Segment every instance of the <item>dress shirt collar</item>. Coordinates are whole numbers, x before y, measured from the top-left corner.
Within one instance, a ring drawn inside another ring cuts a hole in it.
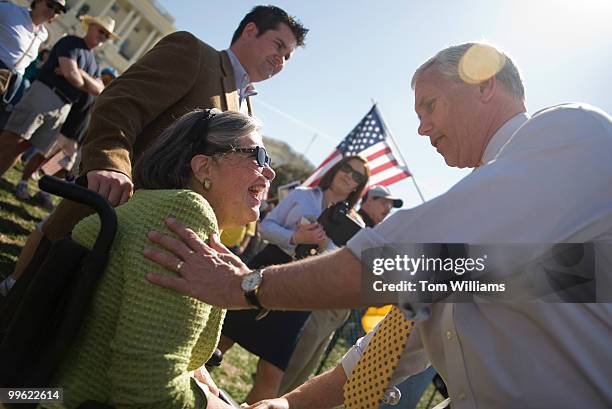
[[[240,100],[240,104],[242,104],[243,100],[250,96],[254,96],[258,93],[251,82],[249,77],[246,71],[235,54],[231,49],[226,49],[228,54],[231,62],[234,73],[237,88],[239,92]]]
[[[481,159],[481,164],[485,164],[494,159],[499,153],[507,142],[509,142],[512,137],[515,133],[530,117],[525,112],[521,112],[504,123],[495,133],[487,145]]]

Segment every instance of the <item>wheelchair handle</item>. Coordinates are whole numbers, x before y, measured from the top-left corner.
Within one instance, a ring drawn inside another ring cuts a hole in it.
[[[54,177],[46,175],[40,179],[39,184],[40,189],[52,194],[86,205],[93,209],[100,216],[101,226],[100,231],[93,246],[91,255],[99,255],[105,259],[110,250],[117,228],[117,217],[114,209],[108,200],[95,192],[86,188],[73,183],[69,183]]]

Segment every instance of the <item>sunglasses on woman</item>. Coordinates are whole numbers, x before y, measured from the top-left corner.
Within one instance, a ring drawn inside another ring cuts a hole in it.
[[[345,173],[349,173],[354,181],[358,183],[359,184],[364,183],[366,179],[365,175],[353,169],[351,165],[348,163],[344,163],[344,164],[340,166],[339,170]]]
[[[253,148],[232,148],[219,150],[215,151],[215,154],[234,153],[239,153],[248,154],[248,157],[254,157],[261,168],[267,165],[270,166],[271,162],[271,158],[264,147],[257,146]]]

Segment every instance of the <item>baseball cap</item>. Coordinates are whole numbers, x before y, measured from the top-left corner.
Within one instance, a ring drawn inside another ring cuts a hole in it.
[[[118,76],[118,72],[115,68],[111,67],[106,67],[101,71],[101,75],[104,74],[108,74],[116,78]]]
[[[377,198],[384,198],[389,199],[393,201],[393,207],[398,208],[403,207],[403,200],[397,197],[393,197],[390,191],[387,187],[381,185],[377,185],[370,188],[367,193],[368,197]]]

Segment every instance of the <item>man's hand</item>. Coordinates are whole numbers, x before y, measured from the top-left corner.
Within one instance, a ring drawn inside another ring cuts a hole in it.
[[[91,190],[96,192],[107,199],[113,206],[117,206],[126,202],[127,202],[133,193],[133,184],[129,177],[122,173],[113,171],[103,170],[94,170],[87,173],[88,187]]]
[[[338,364],[336,367],[311,379],[287,394],[277,399],[270,399],[261,401],[249,406],[245,404],[241,407],[252,409],[329,409],[337,407],[343,403],[343,387],[347,379],[341,364]]]
[[[296,230],[291,239],[291,244],[313,244],[322,245],[326,243],[327,237],[323,228],[319,223],[315,222],[314,223],[298,225]]]
[[[245,404],[241,405],[241,408],[254,409],[290,409],[289,403],[286,399],[282,398],[276,398],[278,399],[265,400],[261,401],[249,406]]]
[[[167,219],[165,224],[183,240],[180,241],[152,230],[148,236],[151,241],[162,246],[173,254],[154,249],[147,248],[143,251],[145,256],[170,270],[177,272],[179,276],[170,276],[151,273],[147,274],[147,279],[155,284],[172,289],[200,300],[206,303],[225,308],[248,307],[240,287],[242,276],[251,271],[243,262],[220,243],[216,235],[212,235],[207,246],[192,230],[188,229],[180,222],[174,219]]]
[[[92,95],[96,96],[100,94],[104,89],[104,85],[101,79],[90,76],[87,72],[80,68],[79,73],[80,73],[84,83],[82,89],[84,91]]]

